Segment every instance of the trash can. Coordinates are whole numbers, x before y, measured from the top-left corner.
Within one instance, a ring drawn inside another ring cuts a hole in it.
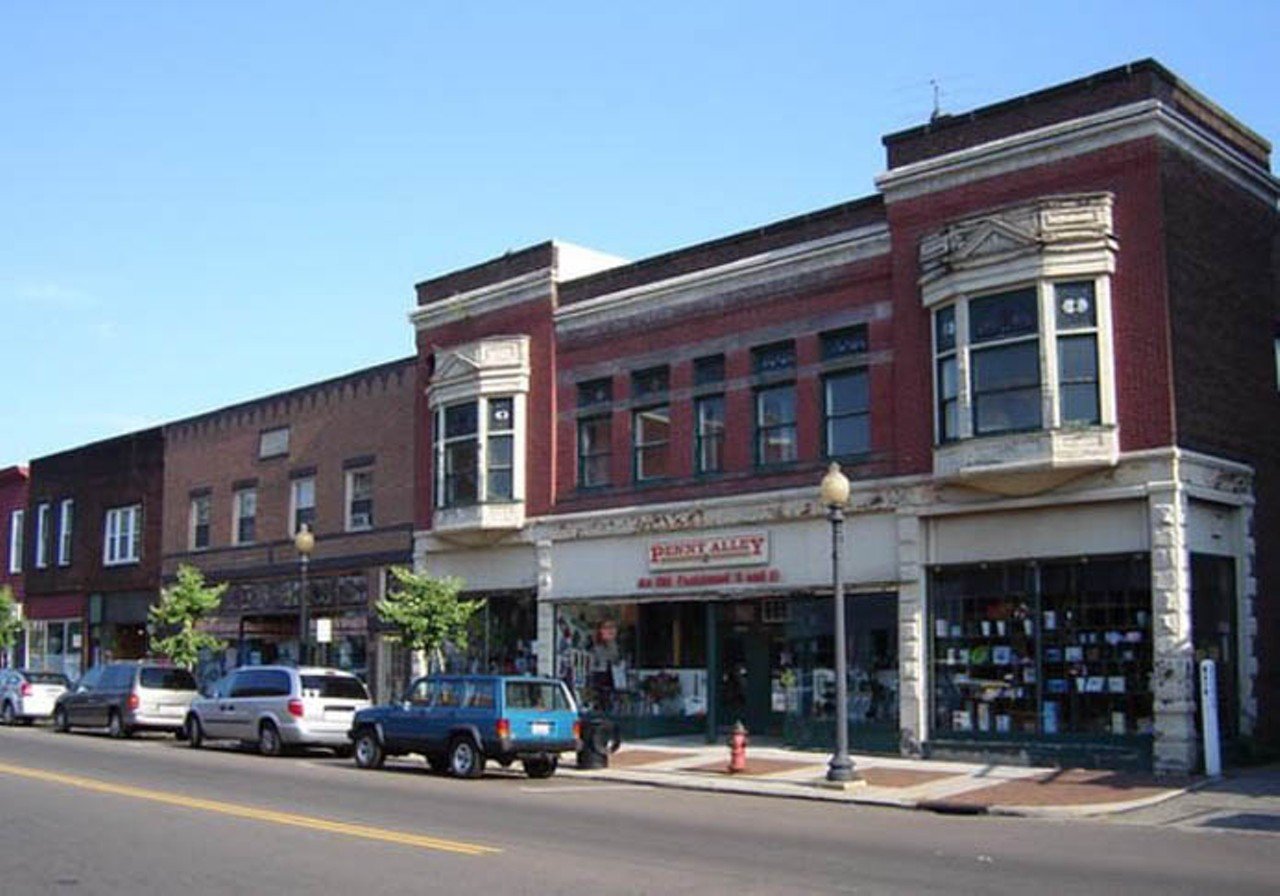
[[[620,731],[617,723],[603,716],[583,716],[580,720],[582,745],[577,754],[577,768],[582,769],[594,769],[607,768],[609,763],[609,755],[617,750],[621,744]]]

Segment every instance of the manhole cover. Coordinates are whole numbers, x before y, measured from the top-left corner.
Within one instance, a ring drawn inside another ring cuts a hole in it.
[[[1230,829],[1280,833],[1280,814],[1239,813],[1220,816],[1202,822],[1200,826]]]

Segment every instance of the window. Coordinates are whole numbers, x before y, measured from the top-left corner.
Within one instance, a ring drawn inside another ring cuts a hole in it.
[[[586,381],[578,384],[578,399],[577,404],[579,408],[589,407],[602,404],[609,404],[612,400],[612,387],[611,380],[607,378],[597,379],[598,380]]]
[[[752,369],[754,374],[763,374],[783,372],[794,369],[795,365],[795,356],[794,343],[790,340],[752,349]]]
[[[290,534],[295,534],[301,531],[304,525],[314,531],[316,514],[315,501],[315,477],[304,477],[291,480],[291,507],[292,529]]]
[[[347,471],[347,531],[370,529],[374,526],[373,470],[367,468]]]
[[[712,395],[697,399],[695,406],[696,431],[695,436],[695,470],[700,474],[722,472],[724,468],[725,409],[723,395]]]
[[[265,431],[260,434],[259,459],[265,459],[287,455],[289,451],[289,442],[290,430],[288,426]]]
[[[578,423],[578,482],[580,487],[597,487],[609,484],[611,452],[610,429],[611,418],[608,414],[580,419]]]
[[[845,357],[866,352],[868,348],[868,335],[867,326],[863,324],[825,332],[821,334],[821,356],[824,361]]]
[[[664,478],[671,475],[670,460],[670,419],[669,406],[662,405],[637,411],[633,415],[633,429],[634,473],[636,481],[645,481]]]
[[[695,359],[694,364],[694,386],[702,386],[721,383],[725,380],[725,359],[723,354],[719,354]]]
[[[104,565],[115,565],[138,562],[140,558],[142,519],[142,509],[141,504],[107,510],[105,521]]]
[[[485,502],[512,501],[515,496],[515,404],[513,396],[483,398],[442,408],[436,414],[437,507],[465,506]]]
[[[72,555],[72,544],[74,503],[73,499],[64,499],[60,504],[58,553],[57,562],[59,566],[66,566],[70,564]]]
[[[824,404],[825,450],[828,457],[841,457],[867,454],[870,450],[869,399],[868,374],[865,368],[831,374],[823,379]]]
[[[257,495],[255,487],[238,489],[233,496],[235,544],[252,544],[256,538],[256,511]]]
[[[40,503],[37,508],[36,545],[35,567],[44,568],[48,566],[50,545],[50,518],[51,506],[47,503]]]
[[[939,308],[934,315],[934,339],[938,438],[941,443],[964,438],[1038,429],[1045,426],[1065,427],[1098,425],[1104,420],[1099,332],[1098,280],[1080,280],[1046,283],[980,297]],[[969,414],[962,413],[961,404],[967,402]]]
[[[190,515],[190,545],[192,550],[200,550],[208,548],[210,543],[211,496],[207,494],[192,496]]]
[[[13,573],[21,573],[23,566],[24,530],[25,510],[13,510],[10,515],[8,572]]]
[[[669,367],[663,365],[632,373],[632,390],[631,394],[633,399],[643,399],[666,394],[669,386]]]
[[[797,459],[795,400],[795,389],[793,384],[765,388],[756,391],[756,464],[762,466],[791,462]]]

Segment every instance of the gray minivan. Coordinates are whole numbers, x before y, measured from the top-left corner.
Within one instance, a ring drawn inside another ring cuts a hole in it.
[[[112,737],[127,737],[139,730],[164,731],[180,735],[191,702],[198,694],[197,684],[190,672],[182,668],[154,661],[126,661],[92,667],[69,689],[58,697],[53,707],[53,725],[58,732],[65,732],[75,727],[105,727]]]
[[[231,739],[255,745],[262,755],[275,756],[292,746],[313,746],[330,748],[340,755],[350,755],[352,746],[347,734],[355,712],[370,705],[369,694],[359,678],[341,670],[315,667],[263,666],[246,666],[237,669],[218,681],[203,695],[192,702],[185,724],[189,745],[198,749],[206,740]]]

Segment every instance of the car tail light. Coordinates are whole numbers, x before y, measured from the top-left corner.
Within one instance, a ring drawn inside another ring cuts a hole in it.
[[[575,720],[572,727],[572,731],[574,739],[581,739],[581,721]]]
[[[496,733],[498,738],[511,738],[511,730],[510,721],[505,718],[500,718],[496,724]]]
[[[20,694],[23,697],[28,697],[32,696],[33,688],[30,682],[24,682],[21,687]]]
[[[140,705],[140,699],[138,693],[130,693],[127,702],[127,706],[129,710],[137,710]]]
[[[290,715],[300,718],[304,716],[305,712],[305,708],[302,700],[297,698],[291,698],[287,704],[287,710]]]

